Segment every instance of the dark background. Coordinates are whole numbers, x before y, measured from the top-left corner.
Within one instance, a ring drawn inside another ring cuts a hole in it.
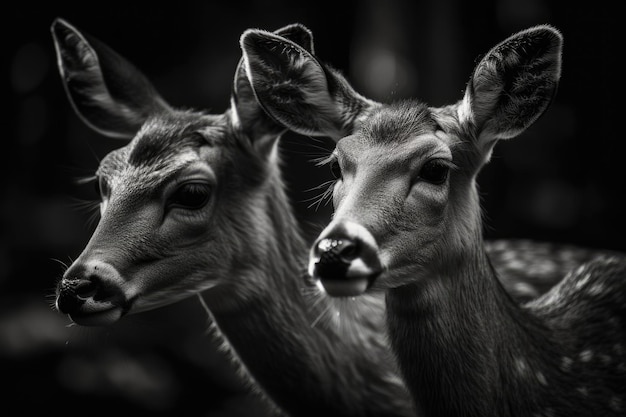
[[[478,57],[513,32],[540,23],[551,23],[562,31],[565,39],[562,80],[555,101],[545,115],[523,135],[496,147],[492,161],[479,176],[489,238],[523,237],[626,251],[623,155],[622,68],[616,60],[624,51],[623,36],[616,38],[622,15],[602,2],[494,1],[432,0],[308,1],[266,0],[195,2],[181,0],[147,7],[130,1],[63,3],[14,2],[4,9],[4,136],[0,169],[0,367],[3,376],[2,415],[23,415],[59,411],[68,416],[105,414],[231,416],[263,415],[259,404],[235,378],[228,364],[204,334],[206,317],[195,299],[125,319],[108,329],[77,328],[52,309],[54,285],[64,271],[61,262],[70,263],[80,252],[94,228],[87,212],[77,209],[73,200],[94,198],[94,193],[74,183],[76,179],[94,172],[100,158],[122,144],[91,131],[76,117],[64,93],[57,69],[49,26],[57,15],[104,41],[143,70],[171,105],[223,112],[228,104],[232,75],[240,55],[238,40],[243,30],[253,27],[272,30],[292,22],[304,23],[314,32],[317,55],[345,73],[360,93],[383,102],[413,96],[437,106],[457,101]],[[305,191],[331,177],[308,161],[331,147],[327,140],[317,143],[290,133],[282,143],[295,207],[300,218],[320,225],[327,220],[331,207],[307,208],[316,191]]]

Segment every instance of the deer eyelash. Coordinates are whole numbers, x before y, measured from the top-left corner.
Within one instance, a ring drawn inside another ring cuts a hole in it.
[[[451,160],[436,156],[436,153],[434,153],[429,155],[423,160],[426,161],[437,160],[437,162],[443,165],[447,166],[447,168],[451,170],[455,170],[459,169],[459,166]]]
[[[446,166],[451,170],[458,170],[459,168],[459,166],[452,161],[445,159],[438,159],[438,162]]]

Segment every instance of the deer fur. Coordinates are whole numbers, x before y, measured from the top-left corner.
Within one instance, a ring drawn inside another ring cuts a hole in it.
[[[355,121],[355,129],[339,141],[328,162],[341,168],[333,191],[334,217],[312,246],[309,272],[326,290],[348,295],[386,291],[387,325],[393,351],[421,416],[622,416],[626,411],[626,256],[608,251],[571,271],[542,297],[521,305],[512,299],[485,248],[476,177],[497,143],[520,135],[544,113],[556,92],[561,70],[562,34],[550,25],[540,25],[514,34],[490,50],[477,64],[461,101],[438,109],[415,100],[387,104],[373,103],[352,92],[343,78],[307,51],[275,35],[257,31],[246,34],[241,43],[248,52],[246,67],[258,100],[269,114],[290,129],[311,135],[340,130],[345,121]],[[290,94],[283,84],[297,86],[302,95]],[[432,175],[432,161],[441,175]]]
[[[56,307],[81,326],[111,326],[122,317],[171,303],[200,292],[208,308],[215,342],[233,355],[233,360],[249,378],[250,385],[277,406],[277,411],[296,416],[415,416],[414,408],[384,336],[384,299],[370,296],[354,302],[355,314],[348,310],[340,318],[316,288],[305,279],[307,249],[281,178],[281,157],[277,144],[285,128],[270,120],[257,104],[241,65],[237,67],[230,108],[221,115],[171,107],[137,68],[106,45],[59,18],[51,25],[61,73],[68,97],[78,115],[91,127],[107,136],[125,139],[124,145],[104,157],[96,173],[102,196],[100,221],[85,249],[67,270],[58,285]],[[278,32],[312,50],[312,33],[298,24],[281,28]],[[193,191],[185,191],[181,185],[191,181]],[[203,193],[210,195],[206,204],[197,196]],[[340,321],[354,322],[354,327],[344,328]]]

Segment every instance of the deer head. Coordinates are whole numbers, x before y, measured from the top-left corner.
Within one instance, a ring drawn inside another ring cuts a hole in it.
[[[267,112],[290,129],[313,135],[322,135],[340,131],[349,135],[340,139],[328,162],[337,180],[333,188],[334,217],[314,244],[311,253],[309,271],[331,295],[350,296],[361,294],[369,288],[395,287],[456,262],[455,256],[467,248],[468,240],[481,235],[480,213],[475,183],[477,173],[490,158],[493,147],[498,141],[516,137],[534,123],[548,107],[556,91],[560,75],[562,38],[559,32],[546,24],[520,32],[497,45],[480,60],[468,82],[464,97],[456,104],[434,108],[415,100],[382,105],[365,99],[353,91],[342,76],[318,61],[312,54],[290,41],[268,33],[250,32],[242,40],[247,71],[258,100]]]
[[[166,102],[142,73],[129,62],[103,43],[61,19],[56,19],[51,28],[58,59],[58,65],[67,95],[75,111],[87,125],[104,135],[125,140],[124,145],[103,157],[94,179],[100,191],[100,221],[84,250],[65,272],[57,287],[56,307],[80,325],[108,325],[128,314],[156,308],[209,288],[244,285],[228,279],[234,269],[243,272],[256,261],[246,245],[263,245],[262,238],[250,238],[251,232],[266,220],[262,208],[267,197],[266,182],[275,182],[278,168],[276,143],[285,128],[276,124],[258,106],[240,62],[236,70],[230,108],[222,114],[208,114],[198,111],[175,109]],[[312,50],[312,34],[305,27],[295,24],[279,29],[278,33],[293,40],[307,50]],[[226,297],[217,297],[215,307],[229,302]]]

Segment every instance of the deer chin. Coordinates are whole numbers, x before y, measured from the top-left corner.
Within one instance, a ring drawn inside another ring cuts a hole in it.
[[[317,283],[318,288],[323,292],[333,297],[352,297],[361,295],[365,293],[369,287],[370,283],[370,279],[367,277],[355,277],[357,278],[344,279],[340,280],[330,279],[318,280]]]
[[[118,321],[124,316],[129,313],[137,297],[127,298],[120,288],[115,287],[115,291],[109,289],[106,293],[102,292],[96,292],[93,294],[77,293],[74,286],[70,280],[65,280],[59,291],[56,303],[56,307],[58,311],[67,315],[76,324],[83,326],[108,326]]]
[[[311,274],[316,281],[316,284],[321,291],[333,297],[352,297],[361,295],[368,291],[381,273],[380,264],[369,265],[358,259],[348,264],[343,265],[338,269],[335,267],[329,267],[323,263],[315,263],[311,269]]]
[[[108,326],[113,324],[121,319],[125,315],[128,310],[121,305],[115,304],[108,301],[104,302],[101,302],[91,299],[85,301],[79,309],[76,309],[70,313],[67,313],[70,319],[76,324],[82,326]]]
[[[120,308],[112,308],[110,309],[95,313],[88,313],[85,315],[79,314],[71,314],[67,316],[77,325],[88,327],[100,327],[109,326],[119,321],[124,314]]]
[[[318,288],[323,292],[333,297],[353,297],[361,295],[369,291],[372,286],[377,280],[381,272],[379,268],[352,268],[352,265],[345,275],[338,276],[326,274],[320,277],[314,273],[313,277],[315,278]]]

